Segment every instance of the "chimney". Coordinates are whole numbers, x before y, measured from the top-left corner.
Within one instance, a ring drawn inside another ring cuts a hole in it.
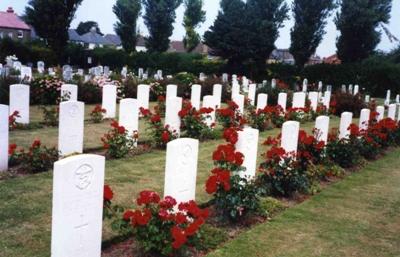
[[[7,12],[8,13],[14,13],[14,11],[12,7],[8,7]]]

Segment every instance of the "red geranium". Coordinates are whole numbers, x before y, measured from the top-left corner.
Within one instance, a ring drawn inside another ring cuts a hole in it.
[[[104,191],[103,195],[104,201],[110,201],[112,200],[114,195],[112,190],[110,186],[106,185],[104,185]]]
[[[160,197],[156,192],[150,191],[145,190],[145,191],[140,192],[139,196],[137,200],[137,204],[140,206],[143,205],[147,205],[153,203],[157,204],[158,203],[160,202]]]

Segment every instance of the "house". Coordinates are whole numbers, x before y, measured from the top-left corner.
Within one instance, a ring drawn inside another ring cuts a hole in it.
[[[14,11],[12,7],[10,7],[4,12],[0,12],[0,39],[7,37],[12,38],[10,39],[16,40],[27,41],[31,39],[31,29],[28,24],[25,23]]]
[[[71,29],[68,31],[69,37],[69,41],[75,43],[80,44],[84,46],[88,49],[93,49],[97,47],[112,46],[112,43],[102,36],[103,35],[98,34],[96,28],[92,28],[90,31],[82,35],[79,35],[76,31],[76,30]]]
[[[295,63],[294,57],[293,56],[289,51],[289,49],[275,49],[271,54],[268,60],[267,59],[267,63],[271,64],[274,63],[281,63],[294,65]]]
[[[324,58],[323,59],[323,63],[328,64],[341,64],[341,60],[338,58],[337,54],[335,54],[328,57]]]
[[[108,34],[104,36],[105,39],[109,41],[109,43],[116,47],[118,49],[122,49],[122,44],[121,40],[119,36],[114,34]],[[146,46],[145,45],[145,40],[143,36],[139,35],[138,34],[136,45],[136,51],[139,52],[146,52],[147,50]]]
[[[187,51],[184,45],[183,41],[171,41],[170,44],[168,51],[168,52],[173,53],[187,53]],[[208,46],[202,43],[199,43],[197,47],[191,52],[205,55],[208,55],[209,50]]]

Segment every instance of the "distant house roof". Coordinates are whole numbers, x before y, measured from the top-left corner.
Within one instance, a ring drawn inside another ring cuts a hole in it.
[[[110,43],[109,41],[105,39],[102,35],[98,34],[95,29],[94,31],[93,29],[87,33],[80,36],[82,41],[82,42],[92,44],[105,45],[109,45]]]
[[[169,46],[168,52],[185,53],[188,51],[185,48],[183,41],[171,41],[170,44],[170,48]],[[192,51],[192,53],[207,54],[208,52],[208,48],[205,44],[201,43],[199,43],[197,47]]]
[[[104,36],[105,39],[109,41],[109,43],[114,45],[116,46],[120,46],[122,44],[121,40],[119,36],[114,34],[108,34]]]
[[[0,12],[0,27],[5,28],[13,29],[26,30],[30,30],[30,27],[19,17],[14,12],[13,8],[11,7],[9,7],[6,12]]]
[[[341,64],[341,60],[338,58],[337,54],[335,54],[328,57],[324,58],[323,59],[323,63],[330,64]]]
[[[71,41],[82,42],[82,40],[81,36],[76,32],[77,31],[73,29],[69,29],[68,32],[69,36],[69,40]]]
[[[294,57],[293,56],[288,49],[274,49],[270,56],[270,59],[282,61],[286,62],[290,62],[294,61]]]

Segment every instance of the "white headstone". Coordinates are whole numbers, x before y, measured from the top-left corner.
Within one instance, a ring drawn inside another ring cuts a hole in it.
[[[150,86],[148,85],[140,84],[142,85],[138,85],[137,92],[137,98],[139,106],[139,108],[149,109],[149,104],[150,90]]]
[[[282,131],[281,146],[286,152],[287,153],[297,153],[298,141],[300,125],[300,123],[296,121],[288,121],[282,124]]]
[[[206,80],[206,75],[204,73],[200,73],[199,76],[199,80],[203,82]]]
[[[259,130],[248,127],[243,129],[243,130],[238,132],[239,136],[238,141],[235,146],[237,151],[242,153],[244,156],[244,161],[242,165],[247,170],[240,172],[240,176],[249,180],[253,179],[256,175],[257,163],[257,156],[259,136]]]
[[[351,83],[348,87],[348,92],[349,94],[353,94],[353,86]]]
[[[124,99],[120,101],[119,110],[119,125],[124,127],[128,132],[128,136],[132,137],[133,136],[135,131],[138,132],[139,128],[138,123],[139,125],[139,105],[138,100],[134,99]]]
[[[359,127],[360,130],[367,130],[369,125],[370,116],[371,112],[370,109],[364,108],[366,109],[362,109],[360,114]]]
[[[339,139],[348,139],[350,135],[350,133],[349,126],[351,125],[353,116],[353,113],[349,112],[343,112],[341,115],[340,125],[339,134]]]
[[[177,85],[167,85],[166,94],[166,98],[177,97]]]
[[[323,104],[328,111],[330,107],[331,96],[331,92],[330,91],[326,91],[323,98]]]
[[[356,95],[359,93],[359,85],[355,85],[354,87],[354,91],[353,94]]]
[[[370,97],[371,96],[367,95],[365,97],[365,102],[368,103],[370,102]]]
[[[263,110],[268,104],[268,95],[266,94],[260,93],[259,95],[258,93],[257,102],[257,110]]]
[[[178,112],[182,109],[182,98],[178,97],[170,97],[166,99],[166,108],[165,121],[165,125],[169,125],[169,130],[174,131],[178,134],[180,134],[180,130],[181,122]]]
[[[52,233],[51,238],[51,257],[65,257],[69,256],[80,257],[101,257],[103,202],[105,157],[96,155],[79,155],[60,160],[54,164],[53,181]]]
[[[109,66],[104,66],[103,72],[104,76],[108,77],[110,74],[110,70]]]
[[[311,92],[310,92],[308,96],[309,99],[311,104],[310,105],[312,109],[312,110],[316,111],[318,106],[318,99],[319,93],[315,91]]]
[[[138,75],[139,79],[142,79],[144,73],[144,69],[143,68],[139,68],[138,71]]]
[[[42,61],[38,61],[37,64],[37,69],[40,74],[43,74],[45,70],[45,63]]]
[[[386,98],[385,103],[385,105],[389,105],[390,104],[391,96],[391,90],[387,90]]]
[[[105,85],[103,86],[102,99],[102,108],[106,110],[106,112],[104,116],[104,118],[115,118],[116,114],[116,109],[117,93],[117,89],[115,85]]]
[[[224,83],[228,82],[228,74],[227,73],[223,73],[222,78],[222,82]]]
[[[302,92],[306,93],[308,88],[308,80],[306,79],[303,80]]]
[[[32,79],[32,71],[31,67],[23,66],[22,67],[20,72],[21,74],[21,78],[22,80],[31,81]]]
[[[238,95],[234,95],[232,101],[236,103],[238,106],[238,110],[240,114],[244,114],[244,108],[245,96],[240,94],[236,94]]]
[[[271,88],[274,89],[276,88],[276,79],[272,79],[271,82]]]
[[[166,165],[165,172],[164,196],[170,196],[176,199],[177,203],[192,201],[190,200],[195,200],[196,185],[197,169],[199,146],[199,141],[194,139],[184,138],[172,141],[167,144]]]
[[[342,85],[341,91],[343,92],[341,93],[346,93],[347,92],[346,85]]]
[[[220,84],[215,84],[213,87],[213,95],[215,98],[218,108],[222,107],[221,106],[222,96],[222,85]]]
[[[123,67],[121,71],[121,75],[125,78],[127,75],[128,71],[127,67]]]
[[[214,96],[204,96],[203,101],[203,107],[208,108],[212,108],[213,110],[213,112],[209,114],[208,113],[205,121],[208,127],[211,127],[212,124],[215,123],[215,112],[217,104],[217,102]]]
[[[240,93],[240,86],[237,82],[233,82],[232,87],[232,91],[231,98],[233,99],[235,95],[239,95]]]
[[[19,112],[19,117],[15,118],[17,123],[25,124],[29,124],[30,106],[30,86],[21,84],[17,84],[15,85],[11,85],[10,88],[10,115],[17,111]]]
[[[287,93],[279,93],[278,98],[278,102],[277,104],[282,107],[284,111],[286,110],[287,98]]]
[[[84,76],[84,70],[82,69],[78,69],[77,72],[78,75],[80,76]]]
[[[9,137],[9,107],[6,105],[1,105],[0,103],[0,172],[3,171],[7,171],[8,169],[8,161],[9,155],[8,157]]]
[[[377,119],[377,121],[380,121],[384,119],[385,113],[385,107],[383,106],[377,106],[376,110],[378,114]]]
[[[59,125],[58,148],[59,152],[60,150],[60,155],[65,156],[76,153],[83,153],[84,122],[85,107],[84,102],[70,101],[60,103],[59,118]]]
[[[162,80],[163,78],[163,71],[161,70],[157,70],[157,75],[158,79]]]
[[[77,101],[78,99],[78,87],[77,85],[69,84],[63,84],[61,87],[61,98],[65,101]]]
[[[388,118],[389,118],[393,120],[397,119],[396,118],[396,114],[397,104],[390,104],[388,110]]]
[[[398,93],[396,96],[396,101],[395,99],[396,103],[398,103],[399,105],[400,101],[400,96]]]
[[[316,118],[315,127],[316,131],[316,135],[317,140],[322,141],[326,144],[328,142],[329,126],[330,120],[329,116],[320,116]]]
[[[200,109],[201,95],[201,89],[202,89],[201,85],[195,84],[191,86],[191,103],[193,107],[194,108],[198,110]]]
[[[293,102],[292,107],[295,108],[303,108],[305,107],[306,95],[304,92],[297,92],[293,94]]]
[[[256,95],[256,89],[257,85],[255,84],[250,84],[249,87],[248,93],[248,97],[250,101],[251,105],[255,105]]]
[[[319,81],[318,86],[318,90],[320,93],[323,89],[323,82],[321,81]]]

